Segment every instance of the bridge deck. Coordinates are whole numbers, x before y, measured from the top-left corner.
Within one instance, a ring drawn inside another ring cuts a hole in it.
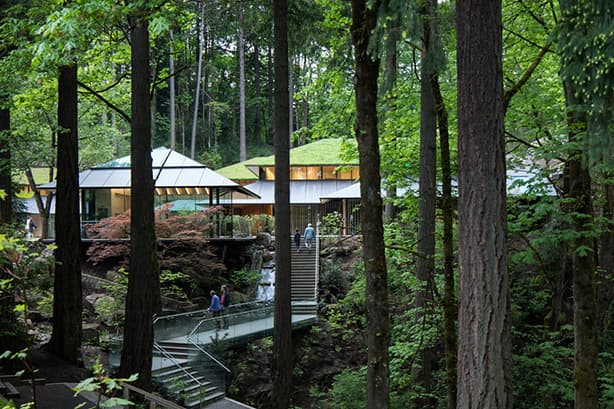
[[[272,334],[274,320],[272,316],[247,322],[239,323],[235,325],[230,325],[228,329],[222,329],[218,330],[212,329],[196,333],[191,336],[191,341],[204,346],[218,342],[233,343],[242,343],[248,340],[253,339]],[[293,329],[314,324],[317,320],[317,314],[292,314],[292,325]],[[187,335],[183,335],[162,340],[159,340],[166,345],[173,344],[183,345],[191,343]],[[166,358],[153,356],[152,370],[163,368],[174,364]],[[188,361],[187,359],[175,359],[175,361],[180,363]]]

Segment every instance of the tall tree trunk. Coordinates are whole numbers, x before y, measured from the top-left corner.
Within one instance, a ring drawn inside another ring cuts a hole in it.
[[[595,86],[584,75],[593,69],[582,58],[587,55],[576,51],[577,41],[594,35],[587,32],[594,29],[585,23],[593,17],[589,13],[598,13],[607,18],[609,10],[597,7],[606,2],[589,2],[574,0],[562,0],[558,3],[562,14],[559,23],[561,35],[558,51],[561,57],[561,69],[567,114],[569,156],[565,167],[569,189],[566,193],[567,200],[565,211],[570,216],[571,226],[575,234],[570,246],[572,273],[574,336],[574,404],[577,409],[598,409],[599,397],[597,373],[599,345],[595,280],[596,266],[593,207],[590,175],[585,147],[591,145],[596,138],[589,126],[589,120],[597,121],[603,108],[596,107],[594,103],[603,102],[604,95],[596,101],[589,100],[591,91],[586,88]],[[591,42],[598,50],[598,42],[593,36]],[[603,145],[603,151],[608,153],[607,143]]]
[[[600,281],[597,305],[600,307],[599,312],[599,332],[601,335],[606,327],[609,315],[609,309],[614,297],[614,283],[611,277],[614,277],[614,224],[614,191],[614,185],[610,181],[614,177],[613,173],[604,175],[603,190],[603,202],[602,215],[604,219],[609,221],[610,225],[601,233],[600,240],[599,263],[599,276],[598,281]]]
[[[490,408],[507,409],[512,407],[511,384],[511,330],[509,285],[506,250],[506,185],[503,116],[501,0],[481,0],[475,1],[459,0],[456,5],[458,94],[459,222],[459,265],[458,408]]]
[[[419,218],[416,272],[416,277],[420,286],[416,293],[415,302],[417,308],[416,315],[416,320],[426,327],[428,315],[426,311],[429,304],[433,302],[431,284],[434,280],[435,226],[436,192],[436,120],[435,103],[431,83],[432,79],[435,74],[434,42],[432,0],[421,1],[420,11],[422,20],[422,47],[420,68],[421,84],[420,134],[419,197]],[[422,387],[423,395],[416,398],[415,408],[433,407],[432,390],[434,357],[432,348],[428,345],[422,345],[419,369],[414,379]]]
[[[153,314],[159,306],[159,281],[154,224],[154,187],[152,175],[151,139],[151,127],[149,111],[150,86],[149,77],[149,38],[147,21],[144,17],[130,16],[130,24],[132,76],[131,87],[132,102],[131,141],[131,204],[130,223],[131,247],[123,345],[121,356],[120,375],[124,377],[136,373],[140,374],[135,384],[140,388],[151,390],[152,351],[153,345]]]
[[[387,275],[383,230],[383,207],[381,195],[380,160],[378,134],[377,104],[379,59],[369,52],[370,39],[377,22],[377,16],[381,3],[376,0],[368,8],[366,0],[352,0],[352,19],[351,34],[355,52],[355,93],[357,117],[355,127],[356,138],[358,142],[361,187],[361,222],[363,237],[363,259],[366,277],[366,291],[368,368],[367,381],[367,408],[388,408],[390,404],[389,393],[389,361],[388,348],[390,337],[390,330]]]
[[[291,323],[291,294],[290,225],[289,186],[288,84],[288,7],[287,0],[273,0],[274,11],[275,81],[275,187],[276,280],[275,293],[275,308],[273,342],[273,370],[274,382],[272,395],[273,399],[273,409],[285,409],[291,407],[292,390],[293,356],[292,330]]]
[[[289,120],[288,124],[289,132],[289,138],[291,138],[294,131],[294,104],[293,100],[294,92],[294,77],[293,68],[294,64],[291,58],[289,61],[289,68],[288,72],[289,80],[289,94],[288,98]],[[296,144],[293,146],[297,146]]]
[[[204,1],[201,5],[201,13],[199,27],[199,39],[198,62],[197,66],[196,89],[194,95],[194,106],[190,150],[190,155],[191,159],[195,159],[196,145],[196,138],[198,118],[199,108],[200,92],[202,69],[203,53],[204,31],[204,24],[205,14],[204,15],[205,6]]]
[[[458,312],[455,293],[453,228],[454,220],[454,210],[452,192],[452,175],[450,155],[449,140],[448,112],[440,89],[438,76],[434,76],[432,80],[433,94],[435,102],[440,140],[440,149],[442,176],[442,194],[441,205],[443,224],[443,238],[442,236],[444,287],[443,305],[444,323],[444,342],[448,409],[456,409],[457,381],[457,374],[456,369],[457,355],[456,319]]]
[[[0,187],[6,195],[5,198],[0,200],[0,222],[6,224],[11,224],[13,221],[13,212],[12,201],[13,193],[11,173],[11,161],[10,138],[10,110],[8,107],[0,106]]]
[[[243,16],[244,10],[243,0],[239,0],[239,5],[238,18],[239,22],[238,35],[239,74],[239,103],[240,107],[239,120],[240,152],[240,161],[245,161],[247,158],[246,124],[246,92],[245,69],[245,51],[244,30],[243,26],[244,22]]]
[[[174,39],[173,32],[171,29],[170,34],[169,57],[169,68],[170,72],[169,83],[169,117],[170,139],[170,149],[175,150],[176,146],[176,105],[175,82],[175,67],[174,54],[173,41]]]
[[[58,108],[57,181],[56,220],[56,257],[57,261],[54,278],[53,329],[49,347],[52,352],[64,360],[75,363],[81,361],[82,307],[82,299],[80,251],[81,238],[80,233],[78,167],[77,100],[77,65],[59,67],[58,96]]]
[[[273,59],[271,46],[267,48],[267,64],[268,76],[267,87],[268,91],[267,95],[268,105],[268,111],[267,130],[266,128],[267,136],[267,143],[274,143],[273,136],[273,126],[270,125],[275,121],[271,121],[271,117],[273,116],[273,83],[274,79],[273,68]]]
[[[573,200],[566,210],[571,215],[572,227],[577,234],[572,246],[572,282],[574,305],[573,311],[574,323],[574,399],[576,409],[598,409],[598,388],[597,375],[599,346],[597,324],[597,311],[595,281],[595,249],[592,235],[593,223],[593,209],[591,191],[591,179],[582,149],[582,134],[587,130],[587,120],[585,112],[578,111],[577,107],[582,105],[582,101],[578,100],[575,88],[571,83],[565,81],[564,85],[567,109],[568,138],[570,146],[575,147],[570,153],[566,165],[569,184],[568,197]]]
[[[265,144],[267,139],[263,137],[262,132],[262,115],[261,96],[262,92],[261,85],[261,81],[260,74],[261,76],[260,63],[260,49],[258,45],[254,43],[254,87],[256,104],[255,105],[254,132],[254,142],[257,144]]]
[[[387,111],[393,109],[393,102],[395,99],[393,91],[396,84],[398,72],[397,61],[397,52],[399,16],[394,16],[387,31],[386,46],[386,52],[383,87],[383,93],[385,94],[386,106]],[[384,222],[392,222],[396,217],[396,207],[394,203],[394,199],[397,195],[397,183],[388,181],[389,185],[386,190],[386,194],[387,200],[384,205]]]

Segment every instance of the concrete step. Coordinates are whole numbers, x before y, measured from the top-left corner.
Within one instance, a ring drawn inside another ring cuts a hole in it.
[[[159,369],[152,371],[152,376],[154,377],[163,379],[169,376],[175,375],[179,373],[184,373],[184,371],[190,372],[193,369],[189,366],[182,366],[181,368],[174,366],[170,367],[168,367]]]
[[[219,400],[223,399],[225,395],[223,392],[216,392],[205,396],[201,403],[201,400],[188,401],[187,398],[183,405],[188,409],[193,409],[203,407]]]

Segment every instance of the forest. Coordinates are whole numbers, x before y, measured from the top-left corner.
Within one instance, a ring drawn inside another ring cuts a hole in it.
[[[607,0],[351,0],[250,0],[3,0],[0,6],[0,144],[1,297],[2,349],[14,349],[25,335],[16,313],[14,288],[29,272],[20,266],[34,256],[21,243],[23,218],[11,199],[20,193],[14,177],[24,173],[35,196],[34,168],[44,168],[50,182],[57,177],[56,233],[53,324],[49,349],[65,360],[76,363],[81,345],[81,294],[79,253],[78,172],[120,156],[132,154],[131,242],[126,301],[121,377],[139,373],[138,386],[150,390],[151,360],[152,316],[160,307],[159,261],[156,252],[150,151],[165,145],[214,169],[259,156],[276,154],[275,234],[278,245],[275,329],[270,346],[272,394],[258,404],[278,408],[296,407],[294,391],[301,382],[300,360],[289,323],[289,260],[288,149],[324,138],[356,139],[358,148],[343,153],[360,159],[362,260],[351,265],[331,258],[322,263],[320,330],[331,331],[343,346],[358,345],[363,358],[345,363],[321,385],[311,385],[311,408],[607,408],[614,402],[614,3]],[[526,170],[530,177],[511,182],[505,170]],[[419,192],[398,194],[417,183]],[[50,210],[38,200],[40,214]]]

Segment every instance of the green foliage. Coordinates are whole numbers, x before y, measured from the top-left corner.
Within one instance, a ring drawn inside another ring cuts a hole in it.
[[[160,283],[162,296],[166,296],[175,299],[184,300],[188,300],[188,294],[193,295],[197,289],[197,282],[190,276],[181,272],[175,272],[165,269],[160,272]]]
[[[109,326],[119,329],[123,324],[125,305],[125,300],[127,292],[128,274],[125,269],[120,268],[113,277],[111,283],[105,283],[103,286],[107,295],[97,298],[94,304],[94,310],[98,321],[102,322]]]
[[[275,232],[275,221],[274,216],[263,214],[249,216],[251,221],[251,226],[252,232]]]
[[[349,288],[349,284],[348,279],[342,270],[340,262],[334,258],[328,258],[321,261],[320,283],[319,287],[320,291],[320,298],[329,304],[334,303],[345,296]]]
[[[23,348],[27,343],[26,329],[23,324],[27,322],[27,311],[37,303],[40,298],[47,295],[51,286],[51,277],[50,272],[54,262],[52,251],[53,247],[47,247],[37,242],[26,243],[20,238],[9,237],[0,233],[0,320],[3,324],[0,328],[0,350],[15,350]]]
[[[366,376],[367,368],[363,367],[358,369],[346,370],[335,376],[333,385],[323,406],[327,409],[361,409],[366,407]]]
[[[121,405],[130,406],[134,405],[134,403],[126,399],[114,397],[104,398],[107,396],[113,396],[121,387],[120,382],[132,382],[138,379],[138,374],[134,374],[127,378],[115,378],[109,377],[100,361],[98,359],[93,366],[92,371],[94,376],[86,379],[78,383],[73,389],[76,396],[84,392],[94,392],[98,398],[95,406],[92,406],[88,409],[111,408]],[[79,404],[75,409],[79,408],[83,408],[86,404]]]
[[[222,166],[222,159],[221,155],[217,152],[211,151],[202,151],[198,157],[198,161],[203,164],[212,169],[216,169]]]
[[[539,407],[560,408],[567,408],[573,401],[573,386],[572,377],[573,359],[572,332],[570,327],[563,327],[561,332],[547,333],[543,327],[537,326],[526,329],[524,333],[515,332],[514,336],[517,340],[513,358],[514,397],[515,407],[522,409]]]
[[[334,211],[329,213],[322,217],[319,227],[319,233],[322,235],[332,235],[341,234],[341,230],[343,226],[343,219],[341,213]]]
[[[255,294],[257,290],[258,285],[262,276],[260,271],[250,271],[249,267],[245,267],[242,269],[233,271],[233,273],[229,275],[231,286],[234,290],[247,294]]]
[[[612,101],[614,85],[614,60],[611,55],[614,44],[614,26],[613,22],[614,8],[611,2],[604,0],[593,1],[583,0],[574,2],[561,1],[562,17],[560,21],[557,51],[561,58],[561,77],[573,86],[574,97],[582,104],[572,109],[588,113],[587,150],[593,163],[600,162],[611,170],[611,166],[614,161],[614,135],[612,127]]]

